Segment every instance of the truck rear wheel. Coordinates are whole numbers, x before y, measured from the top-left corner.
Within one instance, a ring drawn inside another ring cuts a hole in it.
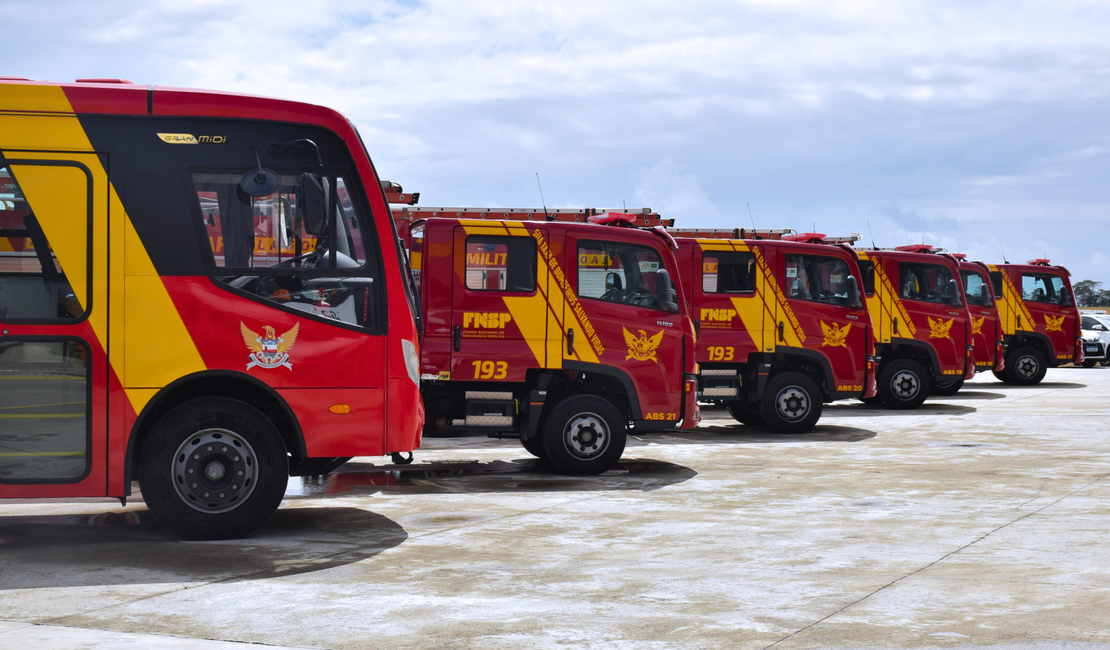
[[[557,469],[567,474],[599,474],[612,468],[620,458],[625,448],[627,435],[625,422],[619,410],[605,399],[590,395],[574,395],[564,399],[555,406],[545,426],[542,441],[548,459]]]
[[[803,433],[811,429],[819,419],[822,411],[822,400],[820,390],[816,383],[806,375],[795,372],[787,372],[775,377],[768,383],[761,407],[763,419],[771,430],[781,433]]]
[[[964,378],[959,378],[940,380],[934,380],[929,394],[939,396],[948,396],[955,395],[962,387],[964,383]]]
[[[921,365],[911,359],[900,359],[891,363],[882,370],[879,377],[878,388],[884,405],[896,409],[914,409],[921,405],[929,394],[930,379]]]
[[[992,370],[992,374],[994,375],[996,379],[1005,383],[1009,383],[1011,381],[1007,375],[1006,370],[998,371]]]
[[[764,418],[758,407],[741,400],[737,401],[727,402],[725,405],[728,411],[733,418],[744,425],[756,426],[765,424]]]
[[[520,438],[520,442],[524,449],[537,458],[543,460],[547,458],[543,443],[542,434],[535,434],[529,439]]]
[[[203,398],[187,402],[169,411],[156,422],[144,443],[139,462],[139,479],[143,498],[154,517],[164,526],[189,539],[228,539],[246,536],[264,524],[280,506],[288,481],[288,455],[277,429],[261,412],[244,402],[227,398]]]
[[[1039,384],[1045,376],[1047,371],[1047,364],[1044,356],[1038,349],[1027,346],[1014,350],[1006,361],[1006,372],[1010,383],[1027,386]]]

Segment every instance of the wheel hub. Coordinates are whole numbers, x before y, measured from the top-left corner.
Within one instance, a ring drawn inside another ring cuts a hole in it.
[[[780,391],[776,399],[776,406],[780,416],[789,421],[796,421],[805,417],[809,411],[809,397],[807,393],[800,388],[795,386],[789,386]]]
[[[1018,374],[1024,378],[1031,378],[1037,373],[1038,367],[1037,361],[1032,356],[1023,356],[1017,361],[1016,368]]]
[[[898,398],[904,400],[909,400],[916,396],[920,388],[919,380],[915,373],[906,371],[900,371],[892,379],[892,387],[893,391]]]
[[[563,437],[564,443],[568,451],[577,458],[586,459],[595,457],[603,453],[607,448],[611,437],[607,426],[601,417],[592,413],[583,413],[571,419],[564,430]]]
[[[175,454],[172,463],[171,474],[176,492],[183,502],[196,510],[208,513],[220,513],[234,509],[249,497],[256,485],[257,461],[253,448],[239,435],[225,429],[208,429],[199,432],[182,443]]]

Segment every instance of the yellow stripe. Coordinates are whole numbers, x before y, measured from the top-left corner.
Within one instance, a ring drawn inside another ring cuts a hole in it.
[[[86,414],[0,414],[0,419],[40,419],[63,418],[82,418],[86,417]]]
[[[55,403],[45,404],[41,404],[18,406],[14,406],[0,407],[0,410],[14,410],[21,409],[44,408],[61,406],[80,405],[86,404],[83,400],[76,402]]]
[[[52,457],[75,456],[85,456],[87,452],[13,452],[9,453],[0,453],[0,458],[27,457]]]

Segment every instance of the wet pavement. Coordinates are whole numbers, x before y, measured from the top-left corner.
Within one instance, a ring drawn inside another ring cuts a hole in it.
[[[396,466],[361,458],[326,478],[292,479],[285,504],[270,523],[250,539],[221,542],[179,542],[151,521],[141,502],[0,502],[0,648],[235,648],[246,642],[282,647],[367,648],[668,647],[709,648],[923,647],[1110,648],[1110,369],[1061,368],[1035,388],[1012,387],[981,375],[956,396],[931,401],[914,413],[887,411],[848,401],[828,406],[820,425],[805,435],[781,436],[733,423],[723,411],[711,411],[695,432],[636,436],[616,469],[598,477],[564,477],[551,473],[513,441],[478,438],[428,439],[412,465]]]

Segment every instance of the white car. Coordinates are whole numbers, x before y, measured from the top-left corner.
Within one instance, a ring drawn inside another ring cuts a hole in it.
[[[1085,359],[1083,366],[1092,367],[1100,362],[1106,366],[1110,359],[1107,354],[1107,350],[1110,346],[1110,317],[1101,315],[1083,314],[1081,325]]]

